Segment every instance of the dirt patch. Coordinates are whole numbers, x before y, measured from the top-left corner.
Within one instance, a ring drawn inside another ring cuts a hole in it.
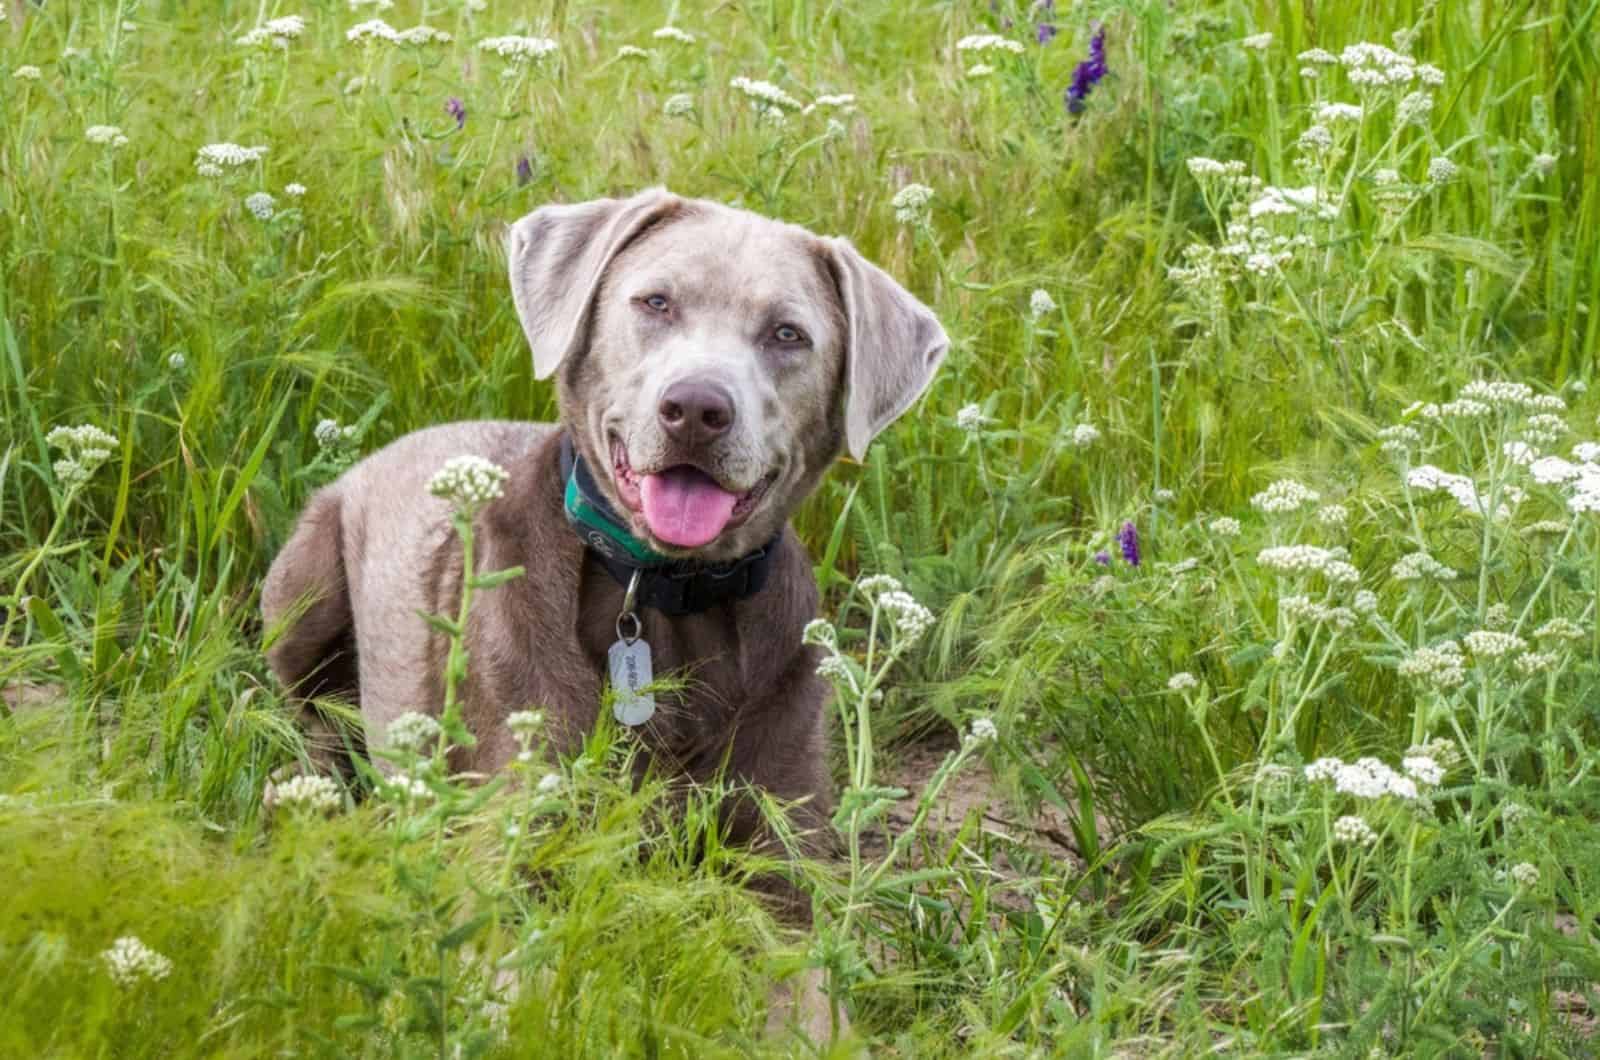
[[[53,683],[38,683],[19,681],[5,684],[0,690],[0,699],[9,711],[22,712],[40,709],[61,703],[67,698],[64,686]]]

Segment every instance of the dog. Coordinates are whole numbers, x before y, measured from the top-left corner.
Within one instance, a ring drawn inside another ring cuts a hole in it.
[[[406,711],[439,712],[447,641],[419,613],[456,613],[463,579],[461,551],[446,502],[428,494],[428,481],[450,457],[473,454],[507,469],[504,491],[475,518],[476,555],[482,572],[522,566],[526,576],[476,595],[464,636],[471,659],[460,698],[477,746],[452,752],[454,769],[488,774],[510,761],[518,747],[503,721],[513,710],[542,709],[553,747],[568,752],[597,724],[605,682],[616,672],[618,716],[639,740],[639,763],[694,782],[725,774],[790,804],[796,833],[820,837],[831,812],[822,738],[827,688],[801,635],[819,605],[811,562],[787,518],[845,449],[855,458],[923,393],[948,350],[947,334],[931,311],[849,244],[743,210],[654,189],[630,197],[542,207],[513,224],[508,239],[510,289],[539,380],[556,376],[560,423],[464,422],[419,430],[370,455],[312,497],[261,590],[271,669],[294,698],[339,697],[359,708],[367,747],[383,747],[386,727]],[[749,799],[725,811],[730,840],[761,843],[761,815]],[[653,695],[630,684],[629,658],[656,674],[686,678],[681,692]],[[803,897],[784,895],[789,917],[810,920]]]

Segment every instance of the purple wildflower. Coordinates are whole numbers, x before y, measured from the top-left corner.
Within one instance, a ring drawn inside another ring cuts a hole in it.
[[[1094,87],[1107,73],[1104,46],[1105,30],[1102,25],[1090,39],[1088,59],[1078,64],[1074,70],[1071,81],[1065,93],[1065,103],[1069,113],[1076,114],[1082,113],[1086,105],[1085,100]]]
[[[1052,23],[1044,22],[1040,22],[1035,26],[1036,39],[1037,43],[1041,45],[1049,43],[1054,37],[1058,35],[1058,30]]]
[[[456,121],[457,129],[461,130],[465,125],[467,113],[463,102],[460,98],[451,96],[447,100],[443,109]]]
[[[528,184],[533,178],[532,162],[527,154],[520,156],[516,165],[516,177],[519,187]]]
[[[1128,564],[1135,567],[1139,566],[1141,560],[1138,531],[1133,521],[1125,521],[1118,535],[1118,541],[1123,557]]]
[[[1095,563],[1104,566],[1109,566],[1111,562],[1111,557],[1109,552],[1105,550],[1099,550],[1094,554],[1093,559]]]

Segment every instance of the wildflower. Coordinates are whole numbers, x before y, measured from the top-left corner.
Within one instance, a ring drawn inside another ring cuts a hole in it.
[[[351,10],[357,10],[363,7],[371,7],[378,11],[386,11],[392,9],[393,5],[393,0],[348,0],[348,4]]]
[[[330,418],[320,419],[313,431],[313,436],[321,449],[336,449],[344,443],[355,438],[356,430],[355,426],[348,426],[342,427],[337,421]]]
[[[428,751],[430,746],[441,734],[441,727],[434,718],[417,712],[406,712],[388,725],[387,736],[388,745],[395,750],[420,754]]]
[[[1248,204],[1247,211],[1251,219],[1275,215],[1296,216],[1306,211],[1324,220],[1329,220],[1338,215],[1338,207],[1325,199],[1320,189],[1313,184],[1300,187],[1265,186],[1261,188],[1259,196]]]
[[[1463,684],[1466,678],[1465,663],[1457,643],[1447,640],[1434,647],[1420,647],[1399,662],[1396,670],[1402,677],[1432,684],[1444,690],[1456,688]]]
[[[51,465],[56,476],[64,487],[71,489],[86,483],[96,470],[111,458],[112,452],[119,444],[116,437],[92,425],[82,425],[75,427],[57,426],[46,435],[47,446],[63,450],[64,456]]]
[[[205,176],[218,176],[230,169],[234,169],[259,161],[268,150],[266,145],[243,146],[232,143],[224,142],[204,145],[197,152],[195,163],[198,172]]]
[[[185,356],[181,351],[172,353],[168,358],[168,365],[171,370],[175,372],[181,372],[187,367],[187,361]]]
[[[979,79],[987,77],[993,74],[995,69],[992,65],[984,63],[977,63],[967,69],[965,76],[969,79]]]
[[[1564,617],[1557,617],[1549,620],[1534,631],[1533,636],[1540,640],[1578,640],[1584,637],[1584,630],[1573,621]]]
[[[397,32],[394,39],[396,43],[417,47],[421,47],[431,44],[446,44],[453,41],[453,36],[447,32],[420,24],[406,30]]]
[[[663,106],[664,113],[669,116],[678,117],[685,116],[693,112],[695,108],[695,103],[692,95],[685,93],[679,93],[668,97]]]
[[[801,644],[816,646],[832,650],[837,648],[838,641],[836,628],[825,619],[818,618],[807,623],[802,632]]]
[[[875,605],[885,613],[894,629],[899,633],[902,643],[908,646],[916,641],[932,626],[934,619],[933,613],[902,590],[892,590],[878,595]]]
[[[1058,29],[1053,23],[1041,22],[1035,25],[1035,35],[1036,43],[1040,45],[1046,45],[1058,35]]]
[[[997,725],[988,717],[978,717],[972,721],[969,731],[963,741],[969,746],[978,746],[995,741],[998,735]]]
[[[539,794],[546,795],[552,795],[560,791],[564,783],[563,777],[558,773],[551,772],[544,775],[537,783],[536,789]]]
[[[1474,630],[1464,636],[1463,641],[1467,649],[1475,656],[1486,659],[1493,659],[1526,649],[1526,642],[1520,637],[1512,634],[1489,630]]]
[[[1337,775],[1339,770],[1343,765],[1342,761],[1335,757],[1322,757],[1304,768],[1304,774],[1307,781],[1314,783],[1324,781],[1332,781]]]
[[[1583,442],[1574,446],[1571,453],[1575,459],[1586,463],[1600,463],[1600,442]]]
[[[1054,313],[1057,309],[1057,304],[1048,292],[1042,289],[1035,289],[1030,296],[1029,305],[1031,316],[1035,319]]]
[[[1364,109],[1360,105],[1338,102],[1329,102],[1321,104],[1316,113],[1317,122],[1328,124],[1336,124],[1342,122],[1358,123],[1363,119]]]
[[[124,936],[116,939],[112,946],[100,954],[112,979],[119,985],[126,988],[136,985],[143,979],[158,981],[165,978],[171,973],[173,966],[169,959],[150,948],[135,936]]]
[[[1540,879],[1540,873],[1537,867],[1528,862],[1520,862],[1511,868],[1510,877],[1519,888],[1530,889],[1536,886]]]
[[[1176,492],[1167,488],[1159,488],[1153,491],[1153,498],[1157,503],[1164,504],[1172,504],[1176,499]]]
[[[901,583],[893,576],[881,574],[866,576],[859,582],[858,589],[869,599],[874,599],[879,595],[883,593],[898,591],[902,589]]]
[[[543,725],[544,719],[542,712],[524,710],[515,712],[506,717],[505,722],[507,726],[518,740],[525,742],[531,739]]]
[[[1527,652],[1517,656],[1513,660],[1513,667],[1524,676],[1533,676],[1548,671],[1558,663],[1559,657],[1557,652]]]
[[[1391,795],[1404,799],[1416,799],[1419,793],[1415,781],[1396,772],[1376,758],[1367,757],[1350,764],[1340,765],[1332,778],[1337,792],[1367,799],[1376,799]]]
[[[287,49],[292,41],[298,39],[305,31],[305,21],[302,16],[290,15],[272,19],[262,24],[238,39],[238,45],[253,47],[267,45],[280,49]]]
[[[968,404],[959,409],[956,415],[956,426],[962,431],[971,434],[979,433],[988,418],[983,415],[982,410],[977,404]]]
[[[1503,630],[1510,625],[1510,607],[1503,602],[1497,602],[1487,608],[1484,618],[1484,628],[1491,630]]]
[[[1074,427],[1071,438],[1072,444],[1077,448],[1086,448],[1096,443],[1101,437],[1101,430],[1091,423],[1080,423]]]
[[[1189,557],[1170,566],[1169,573],[1176,576],[1188,573],[1196,569],[1200,566],[1200,560],[1196,557]]]
[[[445,101],[444,108],[447,113],[456,123],[458,131],[464,128],[467,116],[467,112],[463,101],[458,97],[451,96]]]
[[[118,126],[106,125],[92,125],[85,129],[85,138],[89,143],[115,148],[119,148],[127,145],[129,141]]]
[[[912,182],[900,188],[891,201],[897,221],[902,224],[915,225],[927,223],[930,217],[933,192],[928,186]]]
[[[383,781],[383,789],[386,794],[409,802],[430,798],[434,794],[423,779],[404,772],[398,772]]]
[[[1375,593],[1369,590],[1362,589],[1355,593],[1352,602],[1352,608],[1358,614],[1368,616],[1374,615],[1378,608],[1378,599]]]
[[[687,45],[695,43],[695,38],[692,34],[672,26],[664,26],[654,31],[652,35],[654,39],[671,41]]]
[[[1111,562],[1111,557],[1109,551],[1103,549],[1095,552],[1092,558],[1095,563],[1102,566],[1109,566]]]
[[[1268,514],[1284,514],[1293,512],[1308,504],[1314,504],[1321,498],[1319,493],[1293,480],[1283,479],[1274,482],[1265,490],[1253,496],[1250,503],[1253,508]]]
[[[980,53],[997,50],[1020,54],[1026,49],[1018,42],[996,34],[982,34],[963,37],[956,44],[957,53]]]
[[[781,111],[799,111],[802,105],[795,98],[773,83],[762,80],[755,80],[741,76],[733,78],[729,83],[731,87],[736,89],[755,102],[768,108],[777,108]]]
[[[1581,468],[1559,457],[1548,456],[1532,461],[1528,466],[1530,476],[1538,483],[1548,485],[1564,484],[1580,477],[1583,473]]]
[[[1316,513],[1316,520],[1323,526],[1333,528],[1342,528],[1347,524],[1349,515],[1348,510],[1345,506],[1337,504],[1331,504],[1321,507]]]
[[[431,495],[449,501],[461,514],[474,513],[484,505],[502,496],[509,474],[504,468],[476,455],[465,455],[452,458],[429,480],[428,490]]]
[[[1515,802],[1508,802],[1503,805],[1500,811],[1503,823],[1509,828],[1514,827],[1521,822],[1532,816],[1533,812],[1526,805]]]
[[[1560,520],[1540,520],[1527,525],[1525,529],[1530,534],[1553,534],[1557,535],[1565,533],[1568,528],[1568,524]]]
[[[1339,58],[1326,50],[1319,48],[1312,48],[1298,54],[1297,60],[1302,63],[1316,65],[1339,65]]]
[[[1548,177],[1555,169],[1559,161],[1558,156],[1548,152],[1541,152],[1534,157],[1532,164],[1533,169],[1542,178]]]
[[[647,60],[651,53],[646,49],[633,45],[623,45],[618,50],[616,57],[618,60],[629,59]]]
[[[1309,545],[1272,546],[1257,553],[1257,562],[1264,567],[1286,574],[1325,572],[1331,564],[1338,562],[1331,550]]]
[[[42,72],[38,66],[28,64],[24,64],[17,67],[12,76],[14,79],[28,81],[38,81],[42,76]]]
[[[555,40],[547,38],[515,35],[486,38],[477,42],[479,50],[491,52],[515,65],[521,65],[545,59],[559,50],[559,45]]]
[[[1437,785],[1443,780],[1444,770],[1438,762],[1428,755],[1405,756],[1402,760],[1402,769],[1409,776],[1420,784]]]
[[[1440,156],[1430,160],[1427,171],[1427,178],[1430,183],[1437,185],[1445,184],[1455,179],[1459,172],[1457,165],[1446,157]]]
[[[854,678],[845,659],[839,655],[828,655],[818,665],[815,672],[818,676],[843,685],[854,687]]]
[[[1095,86],[1108,72],[1104,50],[1105,30],[1102,25],[1091,37],[1088,58],[1075,67],[1070,83],[1065,93],[1065,105],[1070,114],[1079,114],[1085,110],[1087,98]]]
[[[258,219],[264,221],[270,220],[274,216],[275,208],[275,199],[267,192],[257,192],[248,196],[244,201],[245,208]]]
[[[342,790],[337,782],[328,777],[313,775],[297,775],[278,785],[269,781],[264,787],[262,801],[263,809],[271,811],[281,807],[287,810],[302,810],[314,814],[325,814],[337,811],[343,804]]]
[[[1333,145],[1333,136],[1326,126],[1319,124],[1314,124],[1305,129],[1296,142],[1299,149],[1309,154],[1316,154],[1330,150]]]
[[[515,176],[518,186],[523,186],[531,182],[533,178],[533,172],[531,159],[526,153],[519,156],[515,169]]]
[[[1274,41],[1274,35],[1270,32],[1262,32],[1244,38],[1239,42],[1243,48],[1259,51],[1266,51]]]
[[[1462,761],[1462,755],[1453,740],[1448,737],[1438,737],[1424,744],[1413,745],[1406,750],[1405,757],[1425,756],[1435,761],[1442,769],[1447,770]]]
[[[856,96],[850,93],[818,95],[813,102],[804,108],[803,113],[809,113],[818,108],[832,109],[847,114],[855,110]]]
[[[1335,821],[1332,828],[1334,841],[1342,843],[1370,847],[1378,841],[1378,836],[1360,815],[1344,815]]]
[[[1408,94],[1399,101],[1396,108],[1396,120],[1403,125],[1413,124],[1426,126],[1434,105],[1433,97],[1426,92],[1416,91]]]
[[[1241,525],[1237,519],[1225,516],[1216,518],[1209,523],[1207,528],[1213,535],[1224,539],[1237,537],[1241,531]]]
[[[351,43],[368,44],[379,40],[394,42],[397,38],[397,31],[382,19],[370,19],[350,28],[346,33],[346,40]]]
[[[1167,682],[1168,691],[1181,692],[1198,688],[1199,680],[1191,672],[1180,671],[1170,676]]]
[[[1131,521],[1124,521],[1118,535],[1118,542],[1121,553],[1125,561],[1130,565],[1136,567],[1140,565],[1141,559],[1138,530],[1135,524]]]

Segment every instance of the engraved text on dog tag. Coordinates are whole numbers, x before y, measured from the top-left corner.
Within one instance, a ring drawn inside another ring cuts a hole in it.
[[[609,648],[609,667],[610,679],[615,695],[612,712],[618,721],[630,727],[640,726],[650,719],[655,711],[654,694],[645,688],[653,681],[651,652],[648,644],[643,638],[619,639]]]

